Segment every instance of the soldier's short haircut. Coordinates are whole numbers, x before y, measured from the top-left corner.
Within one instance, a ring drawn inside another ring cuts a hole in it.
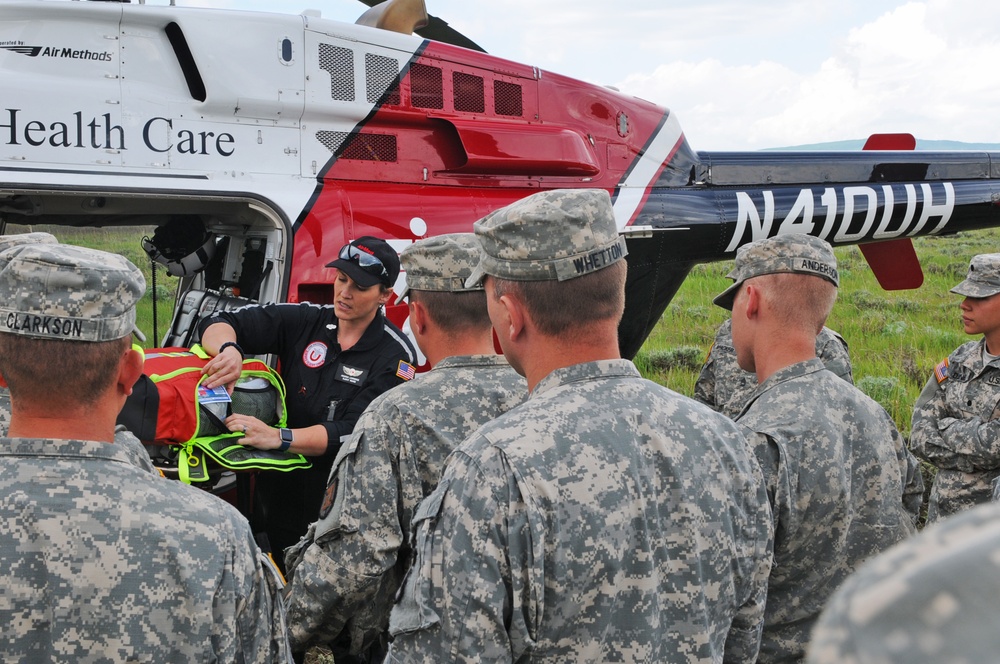
[[[798,327],[811,330],[815,328],[814,333],[818,334],[828,318],[836,299],[838,288],[822,277],[793,273],[781,273],[761,276],[753,279],[762,290],[766,290],[775,316],[787,327]]]
[[[593,272],[577,278],[564,281],[547,280],[541,281],[514,281],[493,277],[493,293],[497,299],[508,293],[516,294],[523,302],[531,318],[542,332],[548,336],[564,335],[579,329],[585,333],[587,325],[595,321],[613,320],[616,324],[620,321],[624,311],[624,287],[627,271],[627,262],[618,261],[597,272]]]
[[[0,337],[0,372],[6,380],[14,403],[22,399],[33,402],[45,401],[87,406],[94,403],[114,383],[122,354],[132,345],[129,336],[116,340],[101,342],[69,341],[37,338],[3,333]]]
[[[488,313],[485,290],[458,292],[411,290],[408,295],[412,302],[419,302],[425,306],[434,323],[446,331],[456,333],[468,331],[481,331],[491,328],[491,323]]]

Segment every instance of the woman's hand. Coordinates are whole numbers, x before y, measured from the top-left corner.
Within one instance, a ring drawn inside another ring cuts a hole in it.
[[[220,385],[225,385],[228,392],[232,394],[236,380],[240,377],[243,366],[243,357],[235,347],[230,346],[209,360],[201,371],[206,377],[203,384],[206,388],[211,389]]]
[[[240,414],[234,414],[225,419],[225,423],[230,432],[242,433],[243,437],[238,439],[238,443],[262,450],[277,450],[281,444],[279,429],[269,426],[260,420],[252,416]]]

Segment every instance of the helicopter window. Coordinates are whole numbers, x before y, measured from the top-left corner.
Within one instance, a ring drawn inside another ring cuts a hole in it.
[[[371,103],[377,103],[386,95],[384,104],[396,106],[400,105],[400,98],[398,84],[399,65],[397,60],[371,53],[366,53],[365,57],[366,71],[367,101]]]
[[[319,60],[320,68],[328,72],[331,78],[331,99],[345,101],[355,101],[355,84],[353,62],[353,52],[349,49],[328,44],[319,44]]]
[[[440,68],[414,62],[410,69],[411,93],[411,102],[414,107],[439,109],[443,109],[443,76]]]
[[[512,116],[519,116],[523,115],[523,110],[522,89],[520,85],[499,80],[494,81],[494,110],[497,115]]]
[[[454,109],[461,112],[480,113],[485,112],[485,105],[484,82],[482,77],[460,72],[453,72]]]

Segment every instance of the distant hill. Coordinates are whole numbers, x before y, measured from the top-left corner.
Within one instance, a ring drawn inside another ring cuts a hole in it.
[[[926,140],[917,138],[916,145],[916,150],[943,150],[947,151],[966,150],[1000,151],[1000,143],[971,143],[947,140]],[[769,151],[856,151],[862,149],[866,139],[848,140],[765,149]]]

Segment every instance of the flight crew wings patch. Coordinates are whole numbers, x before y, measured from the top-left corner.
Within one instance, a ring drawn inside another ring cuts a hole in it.
[[[400,360],[397,369],[396,376],[404,380],[409,381],[415,377],[416,370],[414,366],[406,361]]]
[[[949,363],[947,358],[937,365],[934,370],[934,375],[936,380],[939,384],[948,378]]]

